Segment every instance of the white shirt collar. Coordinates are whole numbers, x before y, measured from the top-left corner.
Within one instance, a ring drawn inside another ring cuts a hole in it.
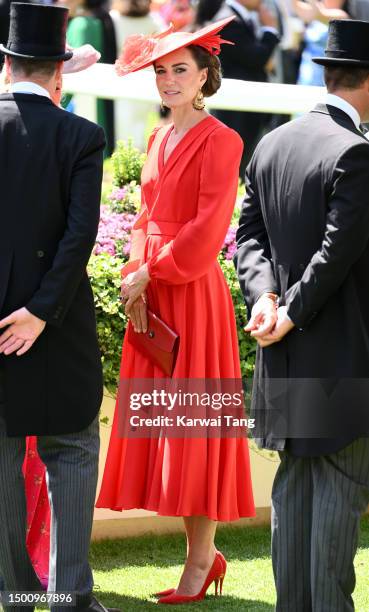
[[[326,104],[338,108],[347,114],[351,118],[355,125],[358,130],[360,130],[360,126],[361,122],[360,116],[358,112],[352,105],[342,98],[336,95],[332,94],[327,94],[326,99]]]
[[[19,93],[34,94],[47,97],[51,100],[51,97],[48,91],[34,82],[24,81],[15,83],[10,86],[10,93]]]
[[[226,4],[230,7],[235,9],[241,16],[244,20],[249,21],[250,17],[250,12],[246,7],[236,0],[226,0]]]

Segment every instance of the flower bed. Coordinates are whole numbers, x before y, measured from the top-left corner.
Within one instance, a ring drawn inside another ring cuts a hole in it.
[[[127,320],[120,302],[120,269],[129,260],[130,234],[140,205],[140,191],[139,180],[144,159],[141,153],[129,143],[119,143],[112,159],[107,162],[106,174],[112,173],[104,185],[99,229],[95,247],[89,263],[88,270],[94,291],[97,321],[97,329],[103,364],[105,386],[114,393],[118,382],[122,342]],[[236,275],[232,259],[235,252],[235,239],[238,217],[237,205],[219,257],[219,260],[232,295],[237,323],[242,375],[250,376],[253,370],[255,354],[255,343],[243,330],[246,320],[246,310]]]

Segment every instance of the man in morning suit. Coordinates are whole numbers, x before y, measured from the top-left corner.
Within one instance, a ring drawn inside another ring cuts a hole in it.
[[[25,450],[25,435],[38,435],[38,451],[46,466],[51,510],[51,538],[48,588],[50,592],[72,592],[76,597],[75,607],[58,607],[58,610],[98,611],[105,610],[92,596],[93,581],[88,559],[97,477],[99,450],[99,431],[98,412],[102,397],[102,371],[96,333],[93,297],[86,270],[98,227],[103,155],[105,139],[101,128],[54,105],[51,99],[60,83],[63,62],[70,59],[73,53],[65,51],[68,10],[64,8],[13,2],[8,42],[0,48],[6,57],[5,65],[10,82],[10,93],[0,95],[0,180],[1,186],[0,269],[0,570],[6,591],[40,591],[41,587],[26,551],[26,508],[22,466]]]
[[[272,495],[272,553],[278,612],[348,612],[354,610],[352,595],[355,585],[354,559],[357,547],[360,516],[369,504],[369,420],[369,192],[368,188],[369,144],[363,135],[360,123],[369,120],[369,22],[341,20],[331,22],[325,57],[314,60],[324,66],[328,94],[325,103],[318,104],[313,111],[279,128],[262,139],[247,170],[246,191],[237,238],[238,249],[235,259],[241,286],[251,316],[247,328],[258,342],[252,405],[261,446],[280,451],[281,462],[274,483]]]
[[[222,34],[223,38],[232,41],[235,45],[224,45],[222,52],[222,71],[225,78],[251,81],[264,82],[268,80],[266,68],[280,39],[277,27],[277,20],[261,0],[227,0],[214,19],[219,19],[234,15],[234,20],[225,27]],[[243,181],[246,167],[269,119],[268,115],[263,113],[221,110],[215,113],[217,117],[227,125],[237,131],[243,140],[245,146],[240,168],[240,175]]]

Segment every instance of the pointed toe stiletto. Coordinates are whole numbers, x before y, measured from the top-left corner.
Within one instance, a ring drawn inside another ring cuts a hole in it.
[[[153,595],[158,598],[165,597],[174,593],[176,589],[175,588],[172,588],[158,592]]]
[[[221,595],[226,567],[226,561],[221,553],[216,553],[213,563],[205,580],[203,587],[197,595],[192,596],[178,595],[176,591],[165,597],[160,598],[158,602],[160,604],[173,605],[189,603],[203,600],[210,585],[214,582],[215,584],[215,594],[218,595],[218,587],[220,584],[220,590],[219,594]]]
[[[176,591],[175,587],[158,592],[157,591],[154,595],[155,597],[160,598],[170,595]],[[219,551],[217,551],[216,554],[220,559],[223,565],[224,571],[224,575],[227,567],[227,563],[225,558],[223,554]],[[222,588],[223,580],[220,585],[220,594],[222,594]]]

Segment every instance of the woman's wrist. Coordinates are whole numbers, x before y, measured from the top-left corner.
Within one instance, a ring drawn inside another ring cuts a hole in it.
[[[141,275],[142,279],[148,282],[150,282],[151,278],[150,277],[148,265],[149,264],[145,263],[139,269],[140,277]]]

